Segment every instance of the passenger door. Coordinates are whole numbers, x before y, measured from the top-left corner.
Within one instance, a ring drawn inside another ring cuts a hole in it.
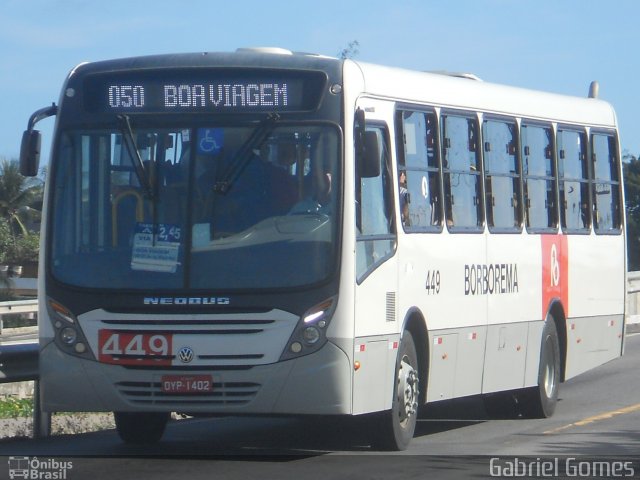
[[[355,221],[356,237],[355,254],[356,274],[355,297],[354,360],[360,363],[360,368],[354,374],[353,413],[363,413],[387,409],[391,407],[396,350],[393,342],[398,340],[397,330],[396,297],[397,282],[396,227],[393,198],[393,182],[390,139],[387,123],[372,121],[367,118],[366,135],[377,144],[379,168],[376,176],[372,176],[372,171],[364,172],[357,164],[355,182]]]

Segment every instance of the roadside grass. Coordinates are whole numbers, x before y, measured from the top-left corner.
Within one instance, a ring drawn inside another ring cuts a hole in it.
[[[31,417],[33,410],[33,398],[16,398],[8,396],[0,399],[0,418],[10,418]]]
[[[9,396],[0,396],[0,442],[13,438],[27,438],[33,436],[33,398],[17,398]],[[111,413],[89,413],[67,412],[57,412],[51,416],[51,435],[76,434],[106,430],[115,428],[115,424]]]

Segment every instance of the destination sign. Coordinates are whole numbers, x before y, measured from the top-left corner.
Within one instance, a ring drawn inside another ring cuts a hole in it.
[[[210,70],[206,72],[173,70],[152,75],[147,71],[136,74],[132,72],[91,76],[85,80],[85,110],[92,112],[160,113],[183,112],[205,112],[234,113],[268,111],[303,111],[316,109],[326,82],[326,76],[318,72],[267,72],[263,73],[249,72],[241,76],[236,72]]]

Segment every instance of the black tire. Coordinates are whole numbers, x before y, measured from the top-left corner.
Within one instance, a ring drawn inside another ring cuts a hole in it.
[[[525,391],[521,397],[521,411],[524,416],[531,418],[547,418],[552,416],[555,410],[558,399],[559,387],[561,375],[561,361],[559,340],[557,330],[553,316],[550,313],[547,317],[543,331],[540,358],[538,379],[537,386]]]
[[[389,451],[406,450],[414,435],[417,421],[419,398],[419,368],[414,340],[410,332],[405,330],[402,338],[396,362],[394,391],[391,410],[374,415],[371,422],[372,434],[372,445],[374,449]]]
[[[114,412],[114,416],[117,432],[123,442],[130,444],[150,444],[158,442],[161,438],[165,430],[167,424],[170,417],[170,413],[141,412]]]

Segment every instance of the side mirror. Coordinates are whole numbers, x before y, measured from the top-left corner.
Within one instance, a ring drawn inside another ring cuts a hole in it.
[[[20,160],[20,173],[24,176],[33,177],[38,174],[40,156],[41,146],[41,133],[37,130],[26,130],[23,134],[21,143]]]
[[[367,131],[365,123],[365,111],[359,108],[355,111],[355,120],[354,131],[355,137],[354,141],[358,174],[360,178],[369,178],[379,176],[381,171],[380,162],[380,154],[378,141],[378,137],[375,131]]]
[[[20,160],[20,173],[24,176],[36,176],[38,172],[41,148],[41,133],[33,128],[36,123],[45,118],[56,115],[58,110],[57,105],[53,104],[51,106],[40,109],[33,113],[29,119],[27,130],[23,134],[21,143]]]
[[[377,177],[381,175],[380,155],[380,151],[377,132],[373,131],[365,131],[363,139],[363,147],[358,162],[358,171],[361,178],[368,178]]]

